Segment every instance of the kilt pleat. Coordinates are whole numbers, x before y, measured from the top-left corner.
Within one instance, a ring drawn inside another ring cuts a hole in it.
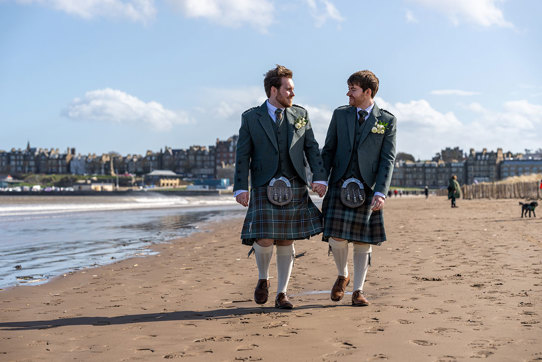
[[[344,206],[340,199],[340,194],[341,188],[339,184],[334,184],[328,191],[323,201],[322,210],[324,221],[323,241],[328,241],[329,237],[335,237],[351,241],[355,241],[379,245],[386,240],[386,236],[384,226],[384,220],[382,210],[376,211],[371,211],[370,204],[374,193],[368,191],[366,202],[358,208],[351,208]]]
[[[289,204],[282,206],[278,206],[273,204],[268,201],[266,187],[257,187],[252,189],[250,197],[249,206],[244,222],[241,234],[242,243],[246,245],[252,245],[257,239],[291,240],[307,239],[322,232],[322,214],[310,198],[306,186],[298,182],[294,182],[292,189],[293,198]]]

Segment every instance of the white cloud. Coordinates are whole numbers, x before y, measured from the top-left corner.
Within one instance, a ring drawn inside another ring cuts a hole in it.
[[[333,20],[341,23],[344,19],[338,10],[331,1],[327,0],[305,0],[310,10],[312,16],[315,20],[315,26],[319,27],[325,24],[327,20]]]
[[[207,88],[202,90],[201,94],[203,101],[196,110],[198,114],[197,118],[205,119],[212,122],[232,122],[240,126],[241,114],[249,108],[261,105],[267,99],[264,91],[263,86],[258,87],[254,86],[253,87],[233,88]]]
[[[66,0],[15,0],[19,3],[24,4],[39,4],[74,15],[87,19],[104,16],[107,17],[126,18],[135,21],[146,23],[155,18],[156,10],[154,4],[154,0]]]
[[[424,129],[441,134],[452,131],[456,128],[461,126],[461,122],[457,118],[452,112],[442,113],[432,107],[428,101],[424,100],[419,100],[411,101],[408,103],[396,103],[392,105],[377,97],[376,102],[384,108],[397,116],[402,125],[409,127],[409,129]]]
[[[411,10],[406,10],[405,17],[408,23],[417,23],[419,22],[417,18],[416,18]]]
[[[489,110],[477,103],[472,103],[468,108],[482,117],[475,121],[481,124],[490,124],[492,128],[502,130],[510,134],[515,134],[522,133],[526,139],[538,133],[539,138],[542,132],[538,131],[542,125],[542,106],[538,105],[532,104],[525,100],[519,100],[515,101],[508,101],[503,104],[503,111],[499,112]]]
[[[333,113],[333,109],[325,106],[314,106],[305,104],[301,106],[303,106],[308,112],[314,134],[316,139],[321,149],[324,145],[325,139],[327,132],[328,127]]]
[[[146,124],[152,128],[159,131],[163,131],[171,129],[173,125],[190,123],[190,119],[185,112],[177,112],[166,109],[159,103],[152,101],[147,103],[122,91],[106,88],[106,89],[88,91],[83,98],[75,98],[63,113],[63,115],[71,119],[134,124]]]
[[[431,91],[431,94],[436,95],[451,95],[464,96],[468,96],[479,95],[480,93],[478,92],[453,89],[446,89],[442,90],[435,90]]]
[[[244,24],[248,24],[262,32],[266,32],[269,26],[273,23],[274,7],[272,3],[268,0],[168,0],[168,2],[180,10],[186,17],[193,18],[205,18],[212,22],[225,26],[236,28]]]
[[[452,22],[457,25],[464,20],[479,25],[487,27],[495,25],[496,26],[513,28],[513,24],[505,20],[502,10],[496,6],[503,0],[410,0],[421,5],[442,13],[449,17]]]
[[[486,148],[495,150],[500,147],[504,149],[518,152],[526,148],[539,148],[542,137],[542,105],[532,104],[525,100],[510,101],[504,103],[501,110],[490,110],[478,103],[471,103],[467,108],[470,112],[466,117],[460,120],[453,112],[444,113],[432,107],[428,101],[422,99],[408,102],[391,104],[377,97],[376,101],[378,105],[394,114],[398,120],[397,146],[399,151],[411,153],[420,158],[427,159],[447,146],[458,146],[466,150],[472,148],[479,149]]]

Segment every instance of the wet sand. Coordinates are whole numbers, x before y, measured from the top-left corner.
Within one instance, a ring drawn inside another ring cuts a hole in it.
[[[336,270],[332,257],[327,255],[327,246],[319,237],[296,242],[296,260],[289,287],[290,300],[297,306],[291,311],[278,311],[273,306],[273,296],[263,308],[251,301],[257,277],[254,257],[247,259],[248,248],[240,244],[241,218],[208,225],[199,233],[154,247],[160,255],[127,260],[103,267],[77,272],[39,286],[11,288],[0,292],[0,361],[59,361],[78,360],[115,361],[138,360],[148,361],[169,359],[187,361],[215,360],[264,361],[286,360],[311,361],[366,361],[379,360],[408,361],[462,361],[480,357],[495,361],[542,361],[542,217],[521,220],[518,200],[458,200],[459,209],[451,209],[446,198],[403,197],[387,200],[385,215],[388,241],[375,249],[364,290],[372,305],[360,308],[350,306],[350,294],[337,304],[329,299],[329,291],[336,277]],[[270,272],[272,296],[276,290],[276,271],[274,257]]]

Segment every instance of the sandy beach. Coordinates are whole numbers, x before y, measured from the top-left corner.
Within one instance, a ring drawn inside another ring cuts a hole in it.
[[[521,219],[518,200],[458,200],[458,208],[452,210],[444,197],[401,197],[388,200],[384,209],[388,241],[374,250],[365,288],[371,306],[360,308],[350,306],[350,293],[338,304],[329,300],[329,291],[336,277],[335,265],[320,237],[296,242],[296,259],[288,292],[295,307],[291,312],[273,308],[273,296],[263,308],[252,301],[257,275],[254,257],[247,258],[248,248],[239,241],[242,218],[207,224],[200,232],[172,242],[153,246],[159,255],[131,259],[102,267],[71,273],[43,285],[16,287],[0,292],[0,361],[129,361],[133,360],[304,361],[462,361],[480,357],[495,361],[542,361],[542,217]],[[272,296],[276,290],[276,272],[274,256],[270,272]]]

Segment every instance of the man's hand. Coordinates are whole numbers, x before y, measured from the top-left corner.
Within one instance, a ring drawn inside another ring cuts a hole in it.
[[[236,200],[237,202],[245,207],[247,207],[249,203],[249,193],[247,192],[243,192],[236,196]]]
[[[313,191],[317,193],[320,196],[318,197],[322,197],[325,195],[327,187],[325,185],[318,183],[312,183],[311,186]]]
[[[371,209],[373,211],[377,211],[382,209],[384,205],[385,201],[385,198],[381,196],[377,195],[374,195],[373,200],[372,198]]]

